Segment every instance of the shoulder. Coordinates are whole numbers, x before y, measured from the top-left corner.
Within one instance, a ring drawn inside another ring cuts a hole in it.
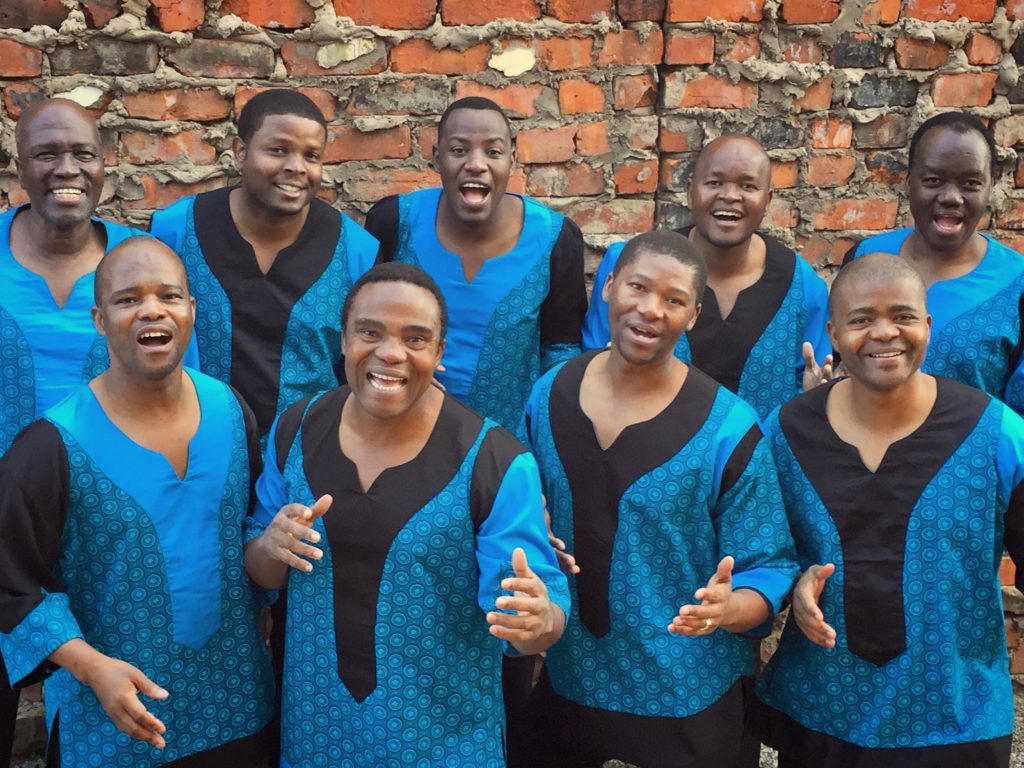
[[[366,219],[369,224],[370,218],[385,220],[389,220],[393,219],[397,221],[399,211],[400,199],[401,195],[395,194],[382,198],[372,205],[367,213]]]
[[[1019,279],[1024,273],[1024,255],[1017,251],[1012,249],[989,235],[983,234],[988,243],[985,259],[995,261],[994,265],[999,272],[1009,279]]]
[[[153,213],[153,221],[157,221],[165,219],[171,219],[184,216],[193,206],[197,199],[198,195],[188,195],[177,200],[168,206]],[[211,194],[209,193],[202,193],[205,195]]]
[[[0,213],[0,227],[8,227],[16,214],[27,206],[22,206],[18,206],[7,210]]]
[[[107,235],[107,252],[121,242],[133,237],[151,237],[151,234],[137,228],[106,219],[98,218],[94,220],[103,225]]]
[[[854,248],[853,259],[869,253],[879,252],[897,254],[906,238],[913,232],[912,226],[882,233],[864,239]]]

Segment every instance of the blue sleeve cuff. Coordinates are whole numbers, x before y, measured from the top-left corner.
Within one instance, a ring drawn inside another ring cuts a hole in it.
[[[83,637],[80,627],[71,612],[68,596],[64,593],[46,593],[43,600],[8,634],[0,633],[0,647],[12,686],[26,678],[38,669],[57,648],[70,640]]]
[[[579,355],[582,350],[580,345],[569,343],[561,343],[559,344],[550,344],[542,345],[540,349],[541,357],[541,372],[547,371],[559,363],[569,360]]]
[[[785,598],[789,593],[792,586],[795,574],[792,568],[787,567],[779,568],[759,567],[751,570],[733,574],[732,581],[733,590],[744,588],[756,591],[764,598],[770,609],[773,616],[780,611]]]

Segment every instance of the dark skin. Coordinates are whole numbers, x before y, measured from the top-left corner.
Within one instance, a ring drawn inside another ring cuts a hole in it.
[[[90,219],[102,191],[104,172],[101,144],[94,118],[76,103],[61,98],[34,103],[21,114],[16,131],[18,178],[29,197],[31,205],[17,214],[11,226],[10,247],[14,257],[22,266],[44,278],[57,308],[65,304],[75,284],[81,277],[94,271],[107,248],[104,228]],[[67,189],[74,194],[56,194],[62,189]]]

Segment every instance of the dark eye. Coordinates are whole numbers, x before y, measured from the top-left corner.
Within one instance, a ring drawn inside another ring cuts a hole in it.
[[[45,162],[49,162],[53,161],[56,157],[56,153],[48,151],[44,151],[36,154],[33,159]]]
[[[316,163],[320,163],[320,154],[316,152],[308,152],[306,155],[306,159],[311,162]]]
[[[92,152],[83,150],[75,152],[75,158],[79,161],[85,163],[91,162],[97,158],[96,154]]]

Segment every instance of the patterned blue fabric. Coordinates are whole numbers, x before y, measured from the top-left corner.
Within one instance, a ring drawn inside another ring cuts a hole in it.
[[[109,364],[105,340],[96,333],[92,319],[94,273],[85,274],[76,282],[66,303],[61,307],[57,306],[44,279],[16,262],[10,250],[10,231],[13,220],[22,207],[0,214],[0,456],[5,452],[18,432],[75,388],[102,372]],[[125,239],[146,233],[109,221],[93,219],[105,228],[108,251]]]
[[[718,700],[741,675],[753,673],[750,641],[745,637],[725,631],[689,638],[669,633],[666,628],[681,606],[692,603],[694,592],[705,585],[725,555],[735,557],[733,588],[747,587],[759,591],[777,612],[796,574],[791,541],[781,505],[781,496],[767,444],[761,438],[741,476],[729,490],[719,496],[725,466],[737,445],[757,422],[753,409],[719,386],[711,412],[694,437],[666,463],[634,481],[620,499],[609,585],[610,632],[596,639],[580,620],[575,580],[569,580],[572,612],[562,639],[548,651],[546,665],[551,684],[559,695],[588,707],[647,716],[683,717],[696,714]],[[573,501],[569,482],[553,437],[549,407],[551,387],[560,366],[538,380],[527,407],[532,447],[539,464],[553,530],[574,551]]]
[[[539,311],[550,290],[550,254],[562,229],[564,217],[529,198],[523,197],[524,214],[522,232],[516,246],[504,255],[486,260],[472,282],[466,282],[461,258],[445,249],[437,239],[435,223],[441,188],[413,192],[399,197],[399,237],[394,260],[419,265],[436,280],[448,304],[449,322],[443,364],[447,370],[437,376],[447,390],[463,402],[513,431],[517,430],[530,389],[546,365],[560,362],[579,353],[575,345],[554,345],[542,350],[540,343]]]
[[[494,423],[485,420],[475,442],[444,489],[415,513],[394,539],[385,562],[378,598],[375,632],[377,686],[363,701],[356,701],[339,676],[335,629],[333,579],[334,560],[346,554],[332,551],[323,518],[313,521],[324,554],[311,573],[289,570],[282,714],[282,767],[299,768],[318,766],[396,768],[417,765],[493,768],[504,767],[504,710],[500,680],[503,643],[489,633],[483,611],[493,610],[501,579],[512,575],[510,558],[513,546],[525,546],[532,569],[546,581],[551,598],[569,615],[567,587],[550,550],[539,514],[535,525],[524,515],[539,498],[539,480],[533,457],[524,452],[511,463],[487,519],[475,532],[470,509],[471,479],[480,447]],[[283,475],[279,472],[272,430],[264,472],[258,484],[258,510],[248,523],[248,538],[262,531],[285,500],[311,504],[314,498],[303,469],[302,431],[300,427],[285,462]]]
[[[974,429],[930,482],[911,512],[906,538],[903,597],[906,628],[906,650],[891,661],[876,666],[850,652],[843,595],[844,575],[843,549],[834,522],[791,450],[775,413],[766,426],[778,469],[801,567],[832,562],[837,571],[825,584],[820,603],[824,618],[837,632],[835,649],[824,649],[809,642],[792,620],[787,624],[776,652],[758,684],[757,697],[808,728],[868,748],[921,747],[979,741],[1003,736],[1012,732],[1014,709],[1008,666],[998,571],[1003,549],[1003,518],[1012,492],[1024,473],[1024,420],[993,399]]]
[[[272,717],[273,681],[267,654],[257,630],[254,593],[243,566],[242,523],[248,509],[249,469],[244,419],[236,398],[225,386],[192,371],[204,419],[190,446],[189,468],[180,482],[164,458],[142,448],[123,436],[100,455],[92,453],[113,427],[86,386],[45,414],[58,429],[68,454],[70,493],[58,569],[67,593],[49,594],[11,633],[0,638],[13,683],[35,670],[55,648],[72,637],[81,637],[102,653],[130,662],[171,694],[165,701],[144,700],[147,708],[168,726],[166,749],[158,750],[119,733],[92,692],[64,670],[58,670],[46,683],[46,710],[50,729],[58,716],[62,765],[137,768],[161,765],[258,732]],[[202,504],[212,491],[212,504]]]
[[[801,347],[806,340],[811,342],[819,363],[832,351],[826,330],[828,290],[824,282],[804,259],[794,253],[795,268],[789,290],[771,321],[765,326],[748,356],[741,374],[737,394],[754,408],[762,420],[774,409],[803,391],[802,378],[804,367]],[[608,247],[598,268],[584,326],[584,349],[602,349],[611,340],[607,305],[600,292],[617,262],[625,243],[614,243]],[[675,346],[675,355],[684,362],[695,362],[685,333]]]
[[[986,235],[988,245],[984,258],[970,273],[957,278],[936,282],[927,291],[928,310],[932,317],[931,339],[922,370],[932,374],[948,377],[977,388],[1005,402],[1018,413],[1024,413],[1024,363],[1020,353],[1022,328],[1020,304],[1024,290],[1024,256]],[[857,247],[853,258],[876,252],[896,254],[914,228],[906,228],[881,234],[864,240]]]

